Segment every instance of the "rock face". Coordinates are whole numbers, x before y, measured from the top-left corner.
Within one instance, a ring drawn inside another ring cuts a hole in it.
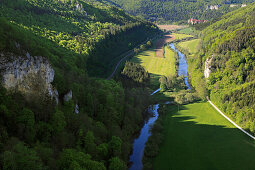
[[[51,83],[53,82],[54,78],[54,71],[50,64],[49,64],[48,60],[40,56],[32,56],[28,53],[24,56],[17,56],[11,53],[0,53],[0,71],[2,80],[1,81],[2,85],[8,90],[18,91],[26,95],[45,95],[47,94],[53,98],[58,102],[58,91],[53,87]]]
[[[79,107],[77,103],[75,106],[75,108],[74,112],[77,114],[79,114]]]
[[[207,58],[205,62],[205,67],[204,74],[205,78],[209,78],[211,72],[210,68],[211,70],[211,64],[213,60],[213,57],[209,58]]]
[[[72,99],[72,90],[71,90],[66,94],[64,96],[64,101],[67,102]]]

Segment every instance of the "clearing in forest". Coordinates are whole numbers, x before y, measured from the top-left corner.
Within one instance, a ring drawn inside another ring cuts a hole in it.
[[[179,46],[186,50],[187,50],[192,54],[194,54],[198,51],[200,42],[202,40],[198,39],[193,39],[193,40],[182,42],[178,44]]]
[[[159,82],[158,79],[163,75],[167,76],[168,75],[174,75],[176,71],[175,68],[175,63],[174,52],[167,47],[163,47],[165,48],[165,57],[161,58],[157,57],[155,57],[155,49],[151,49],[146,51],[141,52],[139,55],[133,57],[131,61],[132,62],[138,63],[144,67],[147,72],[151,73],[151,83],[156,86],[158,87],[159,86]]]
[[[243,133],[222,116],[207,102],[202,102],[200,103],[196,103],[180,106],[169,106],[167,108],[167,114],[163,122],[165,139],[161,145],[159,153],[154,160],[154,169],[195,169],[197,170],[201,169],[213,169],[236,170],[245,169],[249,170],[254,169],[254,165],[253,160],[255,156],[255,151],[254,140]]]

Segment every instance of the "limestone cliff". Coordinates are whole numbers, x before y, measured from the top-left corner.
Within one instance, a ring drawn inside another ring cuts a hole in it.
[[[54,70],[51,66],[47,59],[40,56],[32,56],[28,53],[24,56],[18,56],[11,53],[5,53],[1,52],[0,55],[0,64],[1,82],[4,87],[8,90],[13,91],[18,91],[22,93],[27,96],[34,95],[47,95],[47,94],[58,101],[58,91],[53,87],[51,83],[53,82],[54,78]]]
[[[206,59],[205,63],[205,67],[204,74],[205,78],[209,78],[211,72],[210,68],[211,70],[211,64],[213,60],[213,57],[210,57]]]

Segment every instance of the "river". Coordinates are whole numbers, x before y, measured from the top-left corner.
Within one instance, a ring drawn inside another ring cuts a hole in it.
[[[157,119],[159,115],[158,112],[159,104],[156,104],[148,107],[148,112],[153,115],[144,125],[142,129],[141,130],[139,137],[134,140],[133,146],[133,150],[132,154],[129,159],[132,164],[132,166],[128,169],[131,170],[141,170],[143,169],[143,165],[142,160],[144,152],[146,142],[151,134],[150,129],[153,125]],[[178,52],[179,59],[179,63],[178,76],[184,75],[185,76],[184,80],[186,85],[188,89],[191,89],[189,84],[188,81],[188,66],[185,55],[179,51],[175,48],[174,43],[172,43],[169,45],[173,50]],[[159,88],[150,95],[153,95],[161,90]],[[171,103],[166,102],[165,104],[169,104]]]

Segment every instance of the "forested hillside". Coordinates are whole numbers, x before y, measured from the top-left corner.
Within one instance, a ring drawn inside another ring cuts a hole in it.
[[[107,72],[112,61],[122,53],[130,49],[140,42],[146,39],[150,35],[157,32],[157,28],[153,25],[144,21],[135,18],[114,7],[104,5],[96,1],[82,1],[70,0],[66,1],[50,0],[15,0],[13,1],[3,0],[0,7],[0,15],[8,20],[12,21],[12,23],[41,37],[47,39],[68,50],[76,54],[85,56],[79,63],[80,65],[85,66],[85,60],[88,60],[87,64],[89,68],[93,68],[93,72],[88,71],[91,75],[102,76]]]
[[[139,20],[114,7],[109,6],[97,1],[69,0],[58,1],[54,0],[2,0],[0,4],[0,69],[2,74],[3,61],[10,61],[19,58],[33,58],[33,56],[41,56],[50,62],[55,72],[53,84],[59,95],[59,101],[57,102],[49,96],[42,96],[30,95],[29,98],[17,90],[8,91],[0,84],[0,169],[48,169],[126,169],[130,152],[133,135],[138,131],[143,121],[143,113],[145,108],[149,103],[149,94],[144,88],[124,88],[121,82],[96,78],[91,76],[106,76],[110,63],[121,53],[132,48],[138,43],[143,41],[148,37],[158,33],[157,27],[151,23]],[[39,77],[34,76],[31,84],[36,83],[40,85]],[[10,65],[6,67],[18,67],[17,71],[21,65]],[[17,73],[9,73],[14,74],[13,79],[17,78]],[[21,66],[28,68],[29,63]],[[69,94],[68,100],[63,97]],[[40,66],[40,61],[36,61]]]
[[[255,70],[255,3],[254,3],[246,7],[232,12],[222,16],[220,20],[214,23],[202,31],[201,35],[203,39],[202,44],[202,49],[199,55],[197,55],[195,59],[190,59],[191,64],[191,68],[192,85],[196,87],[202,84],[199,80],[203,77],[204,71],[206,77],[204,87],[207,87],[211,98],[217,105],[240,125],[254,133],[255,131],[255,115],[254,111],[255,93],[254,89],[255,85],[255,76],[254,78]]]
[[[153,21],[160,23],[169,23],[178,21],[185,20],[185,22],[190,18],[202,19],[211,20],[220,16],[230,11],[235,9],[240,8],[242,3],[249,3],[254,1],[252,0],[231,0],[233,1],[225,0],[216,0],[212,1],[198,0],[193,1],[183,0],[137,0],[136,1],[132,0],[110,0],[119,5],[131,14],[140,16],[148,20]],[[230,4],[239,4],[236,6],[230,7]]]

